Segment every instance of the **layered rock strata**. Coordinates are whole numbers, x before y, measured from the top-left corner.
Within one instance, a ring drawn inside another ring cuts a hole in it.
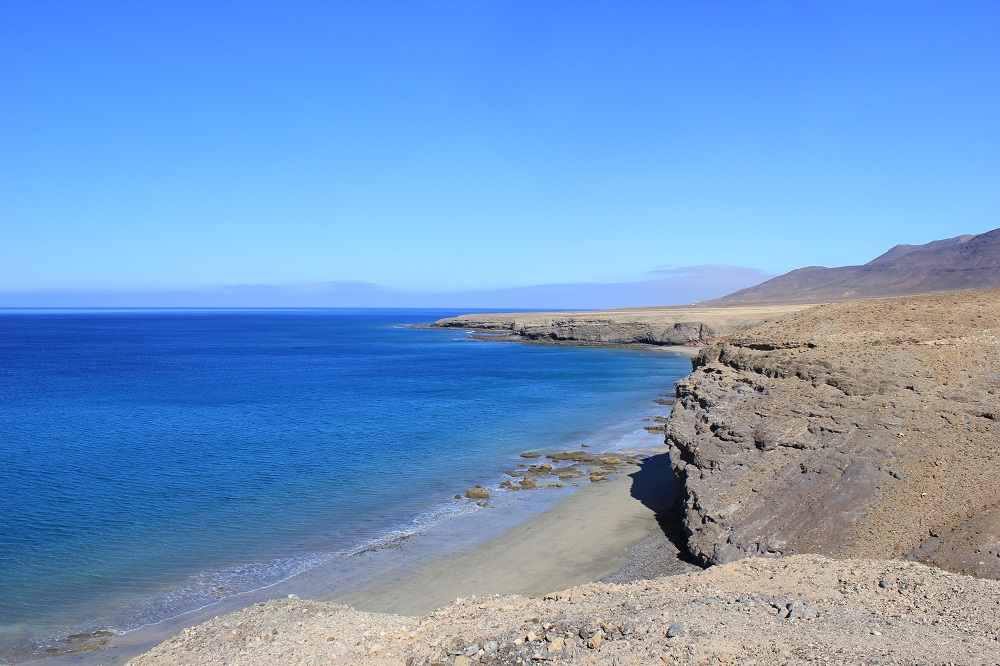
[[[1000,319],[1000,292],[994,290],[832,304],[805,310],[734,335],[717,346],[704,349],[693,361],[694,373],[677,383],[677,400],[667,424],[666,438],[685,498],[685,523],[690,551],[705,563],[724,563],[750,555],[785,555],[810,552],[837,557],[894,558],[907,556],[957,572],[1000,579]]]
[[[453,328],[507,334],[522,341],[567,342],[614,345],[631,344],[664,345],[682,345],[710,341],[757,324],[765,320],[804,308],[805,305],[753,307],[706,307],[694,305],[673,307],[629,309],[587,312],[536,312],[464,315],[437,321],[432,326],[442,328]]]

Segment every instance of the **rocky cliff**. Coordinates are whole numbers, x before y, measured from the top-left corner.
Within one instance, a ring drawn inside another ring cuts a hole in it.
[[[754,307],[705,307],[691,306],[628,309],[586,312],[534,312],[467,315],[437,321],[431,326],[509,334],[513,338],[524,341],[569,342],[592,344],[615,344],[684,345],[704,342],[750,327],[768,319],[801,309],[805,305]]]
[[[808,309],[733,335],[720,345],[704,349],[694,361],[694,373],[677,384],[677,402],[667,424],[667,442],[685,494],[685,523],[690,551],[705,563],[724,563],[749,555],[784,555],[809,552],[838,557],[892,558],[909,556],[957,572],[1000,578],[1000,328],[1000,291],[975,291],[939,295],[831,304]]]

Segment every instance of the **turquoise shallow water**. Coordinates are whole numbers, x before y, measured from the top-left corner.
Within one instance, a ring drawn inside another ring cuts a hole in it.
[[[421,310],[280,310],[272,311],[106,311],[0,312],[0,581],[0,659],[44,647],[50,638],[101,627],[124,631],[244,590],[257,588],[392,535],[411,532],[475,508],[451,496],[472,483],[496,484],[522,450],[577,447],[582,441],[611,446],[650,411],[650,401],[690,369],[689,359],[655,351],[567,348],[474,341],[461,332],[400,328],[457,313]]]

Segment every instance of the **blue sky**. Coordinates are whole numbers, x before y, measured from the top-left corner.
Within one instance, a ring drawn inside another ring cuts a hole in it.
[[[897,243],[917,243],[1000,227],[1000,48],[999,2],[466,2],[210,2],[0,0],[0,293],[160,291],[366,283],[397,292],[476,292],[533,285],[643,282],[688,266],[747,266],[766,276],[804,266],[862,264]]]

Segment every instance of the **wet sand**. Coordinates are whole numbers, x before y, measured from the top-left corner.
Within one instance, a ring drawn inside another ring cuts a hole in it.
[[[383,579],[378,584],[319,598],[349,605],[358,610],[413,615],[423,615],[460,597],[506,594],[539,597],[551,592],[607,577],[627,566],[630,549],[650,539],[666,541],[658,522],[656,508],[668,504],[673,495],[666,475],[673,475],[659,457],[639,467],[631,466],[613,480],[595,483],[584,481],[585,487],[510,531]],[[679,561],[677,570],[656,573],[673,573],[689,569]],[[659,489],[651,474],[663,483]]]
[[[513,593],[532,597],[617,575],[621,579],[688,571],[693,566],[680,561],[661,524],[670,522],[668,511],[676,494],[676,486],[662,446],[642,450],[653,457],[638,465],[624,466],[612,480],[593,483],[583,478],[576,487],[495,494],[490,507],[440,524],[429,530],[356,555],[325,564],[267,588],[230,597],[204,608],[114,637],[98,652],[68,654],[33,662],[47,666],[109,664],[121,664],[188,627],[259,602],[288,595],[346,604],[360,610],[421,616],[460,597]],[[660,554],[658,563],[650,566],[647,555],[654,551]],[[635,562],[645,562],[643,571],[634,570]],[[634,551],[642,551],[643,557],[629,557]],[[642,438],[648,442],[656,440],[656,435]]]

